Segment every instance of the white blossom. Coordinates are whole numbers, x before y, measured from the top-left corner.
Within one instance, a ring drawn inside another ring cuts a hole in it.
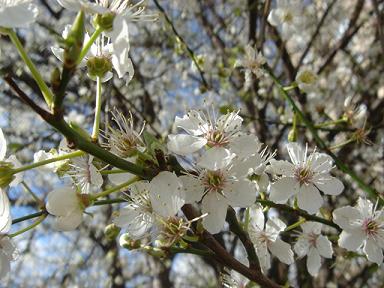
[[[175,174],[167,171],[162,171],[150,181],[152,182],[140,181],[132,184],[129,197],[130,203],[119,211],[118,216],[114,218],[113,222],[120,227],[126,228],[129,235],[132,239],[140,239],[147,236],[152,233],[155,229],[154,225],[159,225],[159,220],[175,216],[178,212],[185,202],[184,192],[182,189],[182,183]]]
[[[291,37],[293,33],[297,31],[298,27],[301,23],[303,6],[302,8],[302,2],[298,0],[278,0],[276,8],[271,10],[268,17],[268,21],[272,26],[280,27],[283,38],[287,39],[287,38]]]
[[[267,272],[271,265],[270,260],[270,253],[276,257],[282,262],[289,265],[294,262],[293,253],[290,245],[279,238],[279,233],[286,228],[286,224],[276,217],[269,218],[265,224],[264,214],[260,204],[255,204],[249,208],[249,223],[248,230],[250,238],[255,248],[263,274]]]
[[[58,188],[48,193],[47,199],[46,208],[49,214],[56,216],[55,219],[55,229],[62,231],[69,231],[74,230],[82,223],[83,217],[84,206],[81,195],[70,186],[63,186],[65,187]]]
[[[33,0],[0,0],[0,27],[11,28],[15,28],[24,27],[34,22],[38,14],[38,10],[37,5],[35,5]]]
[[[22,166],[22,165],[18,160],[15,155],[11,155],[6,160],[5,158],[7,150],[7,142],[4,136],[2,129],[0,127],[0,165],[5,167],[0,167],[3,170],[8,170],[10,173],[12,168],[18,168]],[[4,179],[2,182],[0,178],[0,183],[3,182],[4,185],[13,187],[19,184],[23,181],[23,177],[24,173],[20,172],[10,176],[12,178],[8,179]],[[3,177],[8,177],[5,172]]]
[[[300,234],[297,241],[294,246],[294,250],[299,257],[307,256],[307,260],[306,263],[308,272],[313,276],[317,276],[319,270],[321,265],[321,257],[331,258],[333,253],[332,245],[328,238],[322,235],[321,234],[322,224],[315,222],[306,222],[300,225],[304,233]]]
[[[357,251],[362,246],[363,250],[369,261],[371,261],[381,265],[383,261],[384,237],[384,209],[377,210],[369,200],[361,198],[359,198],[356,207],[347,206],[336,209],[333,213],[333,221],[343,229],[340,235],[338,243],[340,247],[342,247],[350,251]]]
[[[185,194],[186,203],[193,203],[202,200],[202,213],[209,213],[204,217],[202,222],[205,229],[212,233],[218,233],[223,228],[228,206],[237,207],[247,207],[253,204],[256,199],[256,186],[246,178],[251,167],[256,166],[253,162],[248,162],[247,165],[241,165],[234,159],[235,155],[225,148],[220,147],[210,149],[202,156],[198,162],[198,175],[192,174],[181,176],[180,179],[183,183]]]
[[[222,147],[229,148],[233,152],[240,157],[245,157],[256,153],[260,150],[261,144],[256,136],[241,132],[241,126],[243,119],[238,114],[238,112],[231,112],[221,116],[217,120],[215,115],[213,112],[212,118],[208,113],[207,117],[202,111],[192,110],[181,118],[176,116],[174,125],[182,129],[189,134],[170,134],[168,137],[168,149],[173,152],[180,155],[187,155],[198,151],[206,145],[209,147]]]
[[[243,67],[245,72],[245,90],[248,90],[252,85],[252,73],[258,78],[260,78],[264,73],[263,66],[266,62],[266,60],[262,54],[263,53],[259,52],[250,45],[248,44],[245,48],[245,55],[243,59],[236,61],[235,66],[236,67]]]
[[[316,83],[317,79],[316,75],[311,71],[306,69],[302,69],[304,70],[299,71],[297,75],[295,80],[300,90],[301,90],[307,93],[314,91],[316,87]]]
[[[305,150],[298,143],[288,143],[287,149],[292,162],[272,160],[270,162],[270,169],[275,174],[284,176],[270,185],[270,200],[276,203],[283,203],[293,196],[297,196],[297,203],[300,208],[305,210],[311,214],[316,213],[322,205],[323,199],[320,194],[319,190],[329,195],[338,195],[343,191],[344,187],[343,183],[336,178],[330,175],[333,163],[331,157],[323,153],[313,152],[307,157],[307,146]]]
[[[10,237],[4,235],[0,235],[0,280],[7,280],[10,270],[10,262],[13,261],[17,260],[19,253],[14,243]]]

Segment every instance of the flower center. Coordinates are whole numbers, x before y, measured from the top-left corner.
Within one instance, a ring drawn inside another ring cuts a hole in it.
[[[292,22],[294,17],[293,16],[291,12],[290,11],[286,11],[283,15],[282,20],[284,20],[282,21],[286,23],[290,23]]]
[[[210,192],[210,191],[219,192],[224,188],[226,180],[224,175],[223,172],[219,171],[207,171],[208,172],[205,174],[203,179],[203,183],[207,191]]]
[[[208,141],[207,144],[209,147],[220,146],[220,147],[223,146],[227,145],[229,142],[229,140],[223,131],[217,130],[210,130],[212,131],[208,131],[206,135],[207,141]]]
[[[315,76],[312,72],[308,71],[304,71],[304,73],[303,71],[299,77],[299,80],[304,83],[307,84],[312,84],[316,81],[316,77]]]
[[[310,184],[312,181],[313,175],[314,173],[308,168],[310,167],[301,167],[297,169],[296,168],[294,175],[297,180],[300,184],[300,186],[304,184]]]
[[[375,236],[378,232],[379,228],[380,228],[378,223],[374,220],[369,218],[364,220],[362,226],[363,230],[367,236]]]
[[[316,243],[318,235],[314,233],[309,233],[308,236],[308,240],[309,244],[313,247],[316,247]]]

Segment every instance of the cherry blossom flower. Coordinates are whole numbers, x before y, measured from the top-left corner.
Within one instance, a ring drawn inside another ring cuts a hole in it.
[[[258,78],[260,78],[264,73],[263,66],[266,62],[266,60],[262,54],[261,52],[257,52],[252,46],[248,44],[245,48],[245,55],[243,59],[241,60],[236,61],[235,66],[236,67],[243,67],[245,71],[245,90],[247,90],[251,87],[252,83],[252,73]]]
[[[24,27],[35,21],[38,14],[38,10],[37,6],[33,2],[35,1],[29,0],[0,0],[0,27],[11,28],[15,28]]]
[[[317,77],[316,76],[312,71],[302,69],[304,70],[299,71],[299,72],[296,77],[296,82],[300,90],[301,90],[307,93],[311,92],[315,90],[316,86]]]
[[[66,172],[80,189],[82,193],[89,193],[93,190],[99,189],[103,185],[103,180],[102,176],[98,170],[93,164],[93,155],[85,155],[87,156],[78,157],[71,159],[70,165],[70,170]]]
[[[278,258],[282,262],[289,265],[294,262],[293,253],[290,245],[279,238],[279,233],[286,228],[286,224],[276,217],[269,218],[265,224],[264,214],[260,204],[255,204],[249,208],[249,217],[250,215],[248,230],[250,238],[255,248],[259,260],[260,266],[264,274],[271,267],[270,258],[270,253]]]
[[[344,248],[350,251],[356,251],[363,245],[363,251],[369,260],[380,265],[382,264],[383,260],[384,238],[384,209],[377,210],[369,200],[361,198],[359,198],[355,207],[347,206],[336,209],[333,213],[333,221],[343,229],[340,235],[338,243],[340,247]]]
[[[175,216],[184,204],[184,192],[182,189],[182,183],[175,174],[167,171],[163,171],[153,178],[151,182],[141,181],[132,184],[129,197],[130,203],[122,209],[120,211],[118,215],[113,221],[117,226],[126,228],[131,239],[140,239],[149,235],[154,230],[154,225],[159,224],[160,219],[166,219]]]
[[[270,169],[275,174],[284,176],[270,185],[270,200],[276,203],[283,203],[296,194],[298,206],[311,214],[316,213],[322,205],[323,199],[320,194],[319,190],[329,195],[338,195],[343,191],[344,187],[342,182],[329,174],[332,168],[332,160],[328,154],[313,152],[307,157],[307,148],[304,150],[298,143],[288,143],[287,149],[292,162],[272,160],[270,162]]]
[[[202,111],[192,110],[181,118],[176,116],[174,125],[182,129],[189,134],[170,134],[168,137],[168,149],[177,154],[184,156],[198,151],[206,145],[209,147],[225,147],[230,149],[240,157],[248,156],[258,152],[260,149],[261,145],[257,137],[253,135],[246,134],[240,131],[243,119],[238,114],[238,112],[231,112],[221,116],[217,120],[214,114],[212,118],[208,113],[207,117]]]
[[[87,195],[80,194],[71,187],[69,186],[63,186],[65,187],[58,188],[50,192],[47,197],[46,209],[50,214],[55,216],[55,228],[60,231],[68,231],[75,230],[81,223],[83,219],[83,211],[87,205],[87,201],[88,197],[81,197]]]
[[[306,222],[300,225],[304,233],[300,234],[298,239],[294,246],[294,250],[299,257],[307,256],[307,261],[306,263],[308,272],[313,276],[317,276],[319,270],[321,265],[321,256],[327,258],[331,258],[333,253],[332,245],[328,238],[322,235],[321,234],[322,224],[315,222]]]
[[[10,262],[13,261],[17,260],[19,253],[14,243],[10,237],[4,235],[0,235],[0,280],[5,280],[8,278],[10,270]]]
[[[272,26],[280,27],[283,38],[289,38],[296,31],[298,27],[301,22],[302,17],[302,5],[301,1],[297,0],[278,0],[276,9],[272,9],[268,17],[268,21]]]
[[[213,233],[218,233],[223,228],[228,206],[237,207],[249,207],[256,199],[256,186],[246,178],[248,175],[250,167],[257,166],[248,163],[249,166],[243,165],[238,165],[234,159],[235,155],[225,148],[220,147],[210,149],[202,156],[198,162],[198,175],[190,174],[179,177],[183,184],[185,195],[186,203],[193,203],[202,200],[202,213],[209,213],[202,221],[204,228]]]

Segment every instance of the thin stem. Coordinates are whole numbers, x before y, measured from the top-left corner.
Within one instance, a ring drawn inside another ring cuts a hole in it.
[[[294,89],[298,87],[297,83],[295,82],[294,82],[289,86],[287,86],[283,87],[284,91],[289,91]]]
[[[43,79],[41,75],[31,60],[28,56],[21,43],[17,35],[13,30],[9,29],[7,29],[7,33],[9,36],[11,40],[17,49],[21,57],[25,63],[28,67],[34,79],[38,85],[48,106],[51,107],[54,98],[53,94]]]
[[[17,168],[12,170],[13,175],[14,174],[28,170],[45,165],[55,162],[73,158],[85,155],[85,152],[81,151],[77,151],[63,155],[55,157],[45,160],[37,162],[24,166]]]
[[[97,77],[96,99],[95,115],[94,122],[92,135],[92,139],[96,142],[97,142],[99,134],[100,126],[101,111],[101,107],[102,99],[101,101],[102,91],[102,82],[101,77]]]
[[[263,206],[266,206],[275,208],[281,210],[287,211],[302,217],[308,220],[321,223],[335,228],[339,231],[341,231],[341,228],[336,224],[329,220],[313,215],[309,214],[302,210],[293,208],[287,205],[281,204],[277,204],[269,200],[266,200],[258,199],[255,201],[259,203]]]
[[[316,125],[314,127],[318,129],[319,128],[327,127],[328,126],[332,126],[334,125],[346,123],[346,119],[344,118],[339,118],[341,119],[336,119],[338,120],[324,122]]]
[[[209,250],[202,250],[194,248],[184,248],[174,247],[170,247],[169,250],[172,254],[183,253],[185,253],[197,255],[205,257],[211,257],[215,255],[215,253]]]
[[[285,228],[287,229],[283,230],[286,232],[292,230],[296,228],[307,221],[306,220],[305,218],[301,218],[300,220],[291,225]]]
[[[25,189],[30,195],[31,193],[31,195],[37,203],[41,203],[41,200],[37,196],[30,188],[25,182],[26,181],[22,181],[21,183]]]
[[[342,142],[330,147],[329,149],[332,150],[334,150],[342,147],[346,145],[355,141],[355,139],[351,138],[353,139],[349,139],[343,142]]]
[[[92,45],[95,41],[100,35],[103,31],[104,30],[100,27],[98,27],[91,36],[88,41],[83,47],[81,52],[76,63],[78,65],[84,58],[90,49]]]
[[[115,169],[111,170],[106,170],[100,171],[101,176],[102,175],[106,175],[115,174],[127,173],[127,171],[119,169]]]
[[[41,215],[40,215],[39,219],[38,219],[32,224],[14,233],[7,235],[12,238],[33,229],[34,228],[44,221],[48,214],[43,214]]]
[[[91,197],[94,199],[95,199],[107,196],[112,193],[120,191],[123,188],[129,186],[135,182],[139,181],[141,179],[138,177],[134,177],[128,181],[116,186],[101,192],[96,194]]]
[[[41,211],[24,216],[14,219],[13,218],[12,225],[21,222],[38,217],[47,213],[48,212],[41,210],[43,211]]]

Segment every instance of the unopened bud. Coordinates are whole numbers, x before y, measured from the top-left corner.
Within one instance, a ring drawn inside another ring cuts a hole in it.
[[[115,14],[113,13],[107,13],[105,14],[97,14],[94,19],[93,22],[94,26],[97,28],[99,27],[106,31],[108,31],[112,30],[113,26],[113,22],[115,17]]]
[[[130,237],[128,233],[125,233],[120,236],[119,242],[121,247],[131,250],[140,248],[141,246],[141,241],[139,240],[134,240]]]
[[[87,63],[88,73],[91,77],[98,77],[102,78],[108,72],[112,70],[112,65],[111,60],[109,57],[103,56],[96,56],[88,59]]]
[[[288,141],[291,142],[296,142],[297,140],[297,129],[291,129],[288,134]]]
[[[77,16],[65,41],[66,45],[64,52],[64,66],[69,69],[75,67],[78,58],[81,52],[83,44],[85,31],[84,22],[84,12],[80,11]]]
[[[105,236],[108,241],[113,241],[119,234],[121,230],[122,229],[113,223],[105,227],[104,232]]]

